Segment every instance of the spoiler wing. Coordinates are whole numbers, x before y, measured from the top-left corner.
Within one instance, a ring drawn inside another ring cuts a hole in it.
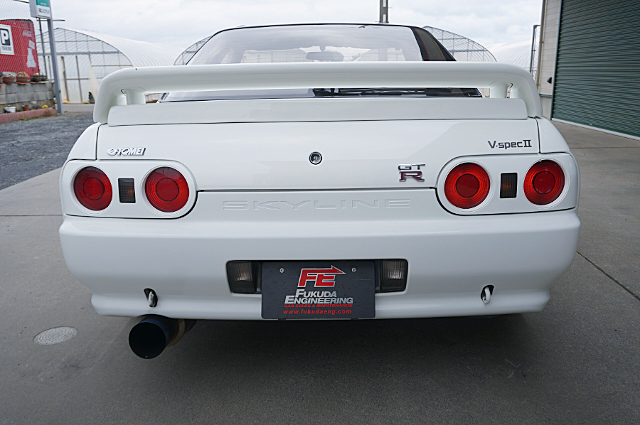
[[[131,68],[119,70],[105,77],[101,83],[94,110],[94,122],[107,124],[110,109],[116,105],[145,104],[145,93],[159,93],[171,91],[240,90],[263,89],[328,88],[416,88],[420,87],[437,88],[457,87],[464,88],[489,88],[491,98],[507,98],[507,88],[511,86],[511,98],[518,98],[525,101],[528,117],[541,117],[542,111],[539,94],[531,75],[524,70],[512,65],[495,63],[435,62],[318,63],[282,63],[199,65],[186,66]]]

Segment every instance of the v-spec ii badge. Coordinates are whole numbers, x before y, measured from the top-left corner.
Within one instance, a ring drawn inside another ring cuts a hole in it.
[[[134,148],[112,148],[107,150],[107,154],[111,156],[143,156],[145,152],[146,148],[142,147],[136,147]]]
[[[410,178],[418,182],[424,182],[422,175],[421,167],[425,166],[425,164],[399,164],[398,168],[400,175],[400,182],[406,182],[408,178]]]
[[[496,148],[505,150],[509,149],[522,148],[532,148],[531,139],[525,139],[521,141],[503,142],[491,141],[487,141],[491,149],[496,149]]]

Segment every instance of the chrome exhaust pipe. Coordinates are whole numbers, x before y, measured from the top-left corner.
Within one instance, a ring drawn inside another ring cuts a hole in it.
[[[151,359],[156,357],[162,353],[166,347],[176,344],[182,337],[187,332],[193,327],[196,321],[192,320],[173,319],[156,315],[149,315],[142,318],[131,330],[129,336],[129,344],[131,349],[138,357],[146,359]]]

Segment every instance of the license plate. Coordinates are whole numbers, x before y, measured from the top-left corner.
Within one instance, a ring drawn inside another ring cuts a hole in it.
[[[375,280],[374,261],[311,261],[299,262],[265,262],[262,266],[262,318],[267,319],[362,319],[375,317]]]

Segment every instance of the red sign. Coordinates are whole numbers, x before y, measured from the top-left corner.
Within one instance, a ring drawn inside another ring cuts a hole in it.
[[[0,42],[2,47],[0,51],[0,72],[26,72],[29,76],[39,72],[38,58],[35,33],[33,22],[29,20],[0,20]]]

